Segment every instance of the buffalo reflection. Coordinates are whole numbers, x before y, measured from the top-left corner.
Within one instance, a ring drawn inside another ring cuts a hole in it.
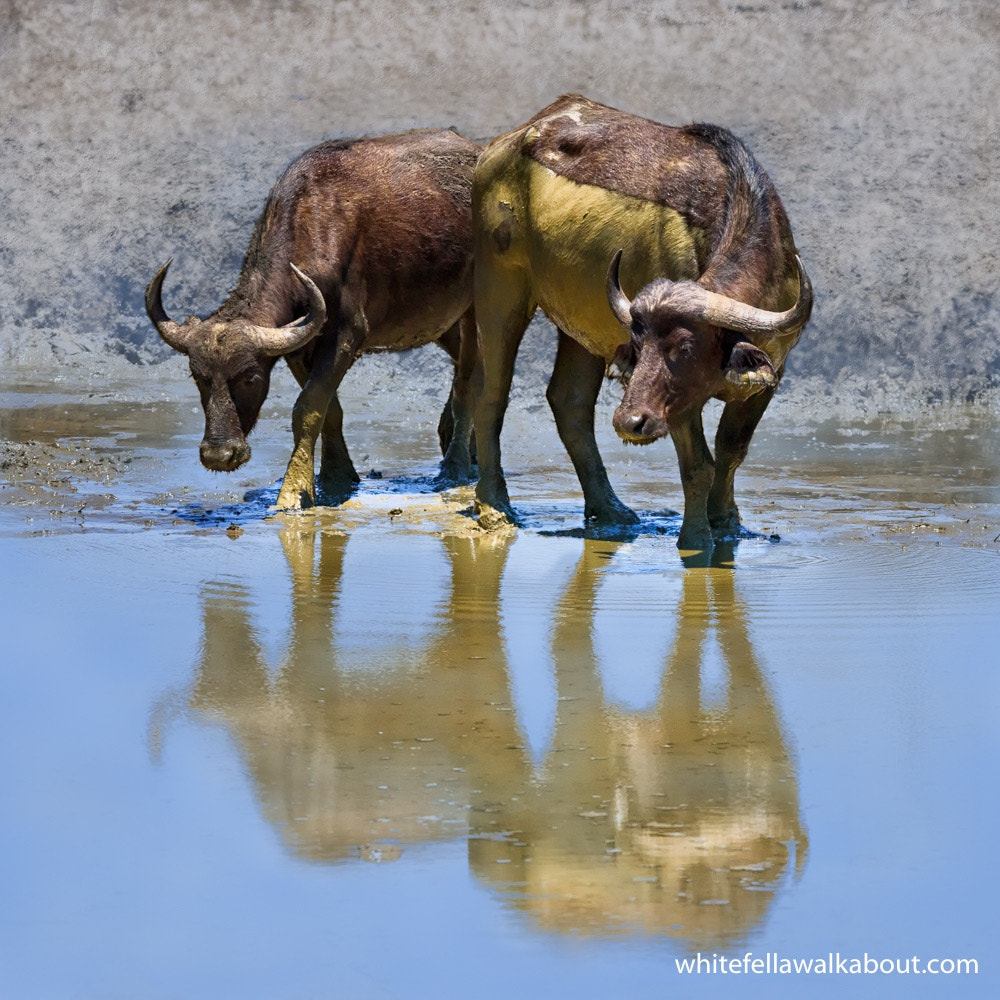
[[[322,862],[356,856],[382,861],[394,859],[407,844],[454,837],[467,831],[469,802],[480,794],[471,779],[473,770],[484,770],[483,781],[508,781],[507,770],[524,771],[498,636],[498,589],[507,547],[492,540],[445,539],[451,573],[451,592],[433,638],[415,657],[401,635],[398,648],[375,647],[366,651],[379,668],[361,672],[345,666],[334,627],[335,609],[344,597],[343,570],[349,538],[345,535],[292,526],[282,532],[282,542],[292,575],[292,627],[286,653],[272,675],[255,634],[247,589],[239,583],[207,584],[203,594],[204,642],[190,704],[202,717],[225,725],[243,756],[265,814],[295,854]],[[386,565],[385,573],[398,573],[400,568]]]
[[[773,704],[757,665],[731,570],[688,570],[683,577],[675,637],[654,708],[632,712],[608,705],[594,643],[595,606],[604,574],[613,570],[615,543],[586,541],[568,587],[554,604],[550,651],[540,650],[538,670],[554,669],[558,706],[553,738],[541,764],[530,761],[512,700],[501,613],[501,585],[511,540],[490,535],[441,539],[451,579],[420,648],[382,643],[365,650],[375,669],[360,672],[347,666],[335,616],[352,583],[343,571],[351,537],[299,523],[286,527],[281,536],[292,579],[291,631],[279,661],[271,665],[260,641],[248,588],[236,581],[207,583],[202,596],[204,639],[188,704],[199,718],[225,726],[243,758],[265,815],[295,855],[324,863],[345,858],[390,861],[412,844],[468,836],[470,866],[500,897],[550,929],[600,933],[641,930],[676,935],[697,945],[735,941],[762,920],[776,891],[805,859],[796,778]],[[725,705],[701,705],[699,677],[705,639],[714,629],[729,676]],[[541,591],[512,599],[538,601]]]
[[[735,943],[763,919],[777,889],[805,863],[806,839],[799,817],[797,780],[774,705],[758,667],[731,569],[690,570],[683,575],[676,634],[654,708],[644,712],[624,711],[607,704],[593,642],[598,583],[611,554],[605,544],[588,542],[557,609],[552,645],[559,709],[551,748],[528,793],[478,825],[470,840],[470,861],[477,874],[547,928],[588,932],[653,930],[678,936],[699,947]],[[701,671],[707,639],[714,630],[728,675],[724,704],[704,707],[701,695]],[[501,829],[517,833],[499,838]]]

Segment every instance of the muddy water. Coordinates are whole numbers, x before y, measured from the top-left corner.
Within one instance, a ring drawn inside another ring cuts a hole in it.
[[[700,563],[677,554],[677,468],[668,448],[638,452],[602,440],[614,481],[644,520],[630,539],[582,537],[579,494],[544,413],[515,406],[506,459],[524,530],[486,538],[471,525],[469,491],[432,492],[434,400],[424,416],[373,421],[358,398],[346,402],[349,441],[366,480],[345,508],[271,517],[266,507],[288,446],[280,391],[265,412],[251,466],[226,480],[198,470],[199,422],[187,385],[149,394],[52,386],[4,393],[0,401],[4,641],[0,850],[5,862],[0,993],[18,997],[615,997],[904,995],[914,990],[913,975],[801,975],[721,973],[717,957],[780,959],[979,960],[980,976],[922,976],[933,996],[984,996],[995,990],[995,831],[1000,587],[1000,500],[994,421],[973,410],[904,426],[805,424],[781,410],[764,422],[740,485],[749,536]],[[718,971],[684,976],[675,963],[700,955]]]

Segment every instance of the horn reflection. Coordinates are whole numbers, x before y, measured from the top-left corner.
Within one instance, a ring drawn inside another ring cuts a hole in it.
[[[675,633],[654,706],[640,712],[614,707],[605,695],[595,640],[602,586],[622,545],[588,540],[562,595],[500,593],[511,539],[482,535],[437,539],[446,558],[441,598],[432,608],[429,627],[414,647],[408,634],[380,638],[364,651],[374,669],[352,669],[343,654],[337,618],[357,581],[347,569],[359,564],[377,580],[379,572],[346,558],[353,537],[299,524],[284,529],[281,538],[291,575],[291,625],[279,659],[270,664],[248,589],[237,581],[209,582],[202,594],[204,636],[189,705],[196,718],[224,726],[243,759],[264,815],[292,854],[315,862],[393,860],[417,843],[468,838],[470,867],[490,892],[546,929],[580,933],[649,932],[674,936],[699,946],[736,942],[761,922],[774,897],[805,858],[796,777],[775,707],[759,670],[731,570],[701,568],[683,573]],[[541,761],[531,761],[512,698],[502,614],[504,600],[540,601],[555,611],[548,649],[539,649],[538,670],[553,672],[557,701],[554,729]],[[705,640],[714,631],[727,674],[723,704],[703,705],[699,692]],[[384,611],[372,600],[371,617]]]

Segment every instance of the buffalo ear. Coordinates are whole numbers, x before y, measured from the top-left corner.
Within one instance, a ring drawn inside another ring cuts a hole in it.
[[[774,388],[778,383],[778,377],[770,357],[765,351],[746,341],[739,341],[733,347],[728,360],[724,367],[724,376],[726,380],[744,391],[745,395],[749,396],[768,388]]]
[[[635,366],[637,352],[634,338],[630,339],[618,347],[610,362],[606,366],[605,374],[607,378],[616,380],[626,387]]]

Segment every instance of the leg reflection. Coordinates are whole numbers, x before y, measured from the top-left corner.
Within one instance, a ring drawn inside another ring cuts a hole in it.
[[[468,836],[470,867],[501,898],[546,928],[583,933],[647,932],[676,936],[697,947],[731,945],[757,927],[805,857],[796,774],[773,698],[763,678],[733,572],[708,567],[683,572],[677,601],[650,611],[675,629],[655,702],[647,711],[628,711],[608,699],[597,641],[608,606],[603,585],[623,544],[587,540],[567,586],[539,610],[553,619],[547,646],[539,650],[539,669],[552,668],[557,719],[545,757],[533,768],[514,709],[503,628],[503,601],[540,601],[544,589],[500,592],[512,536],[492,534],[434,542],[442,595],[420,647],[400,659],[394,638],[363,648],[380,669],[362,673],[345,667],[336,611],[367,572],[365,586],[400,567],[363,566],[347,558],[353,538],[296,520],[281,537],[290,576],[291,616],[279,653],[268,661],[250,589],[238,581],[207,582],[202,593],[203,639],[188,703],[196,718],[225,727],[242,759],[262,812],[289,851],[309,861],[391,860],[413,844]],[[721,695],[710,704],[701,696],[706,662],[717,648],[725,680]],[[629,659],[627,643],[615,655]]]
[[[559,930],[598,933],[641,930],[668,933],[700,946],[735,943],[761,922],[778,890],[804,858],[805,840],[799,817],[796,777],[772,698],[762,678],[730,571],[710,569],[685,572],[678,607],[676,636],[666,664],[658,703],[648,712],[626,712],[607,703],[593,640],[600,582],[614,547],[605,542],[587,542],[573,578],[560,601],[552,634],[552,651],[559,701],[554,745],[527,796],[506,804],[492,825],[510,830],[508,838],[473,841],[470,857],[477,874],[544,926]],[[728,683],[724,704],[705,709],[700,700],[700,683],[707,641],[714,632],[723,658]]]
[[[225,727],[245,764],[264,815],[292,853],[315,861],[331,861],[356,857],[387,862],[411,844],[465,834],[470,809],[489,814],[492,785],[520,786],[527,778],[510,700],[499,618],[499,588],[509,542],[500,536],[444,539],[449,579],[446,599],[435,617],[435,630],[423,648],[398,660],[405,635],[366,650],[377,668],[363,673],[344,668],[340,653],[344,640],[335,627],[337,608],[356,583],[345,570],[351,538],[307,523],[286,528],[280,538],[290,573],[291,615],[284,647],[271,670],[254,626],[254,608],[247,588],[239,583],[207,583],[202,593],[203,639],[189,704],[198,718]],[[373,616],[386,609],[372,606]]]

